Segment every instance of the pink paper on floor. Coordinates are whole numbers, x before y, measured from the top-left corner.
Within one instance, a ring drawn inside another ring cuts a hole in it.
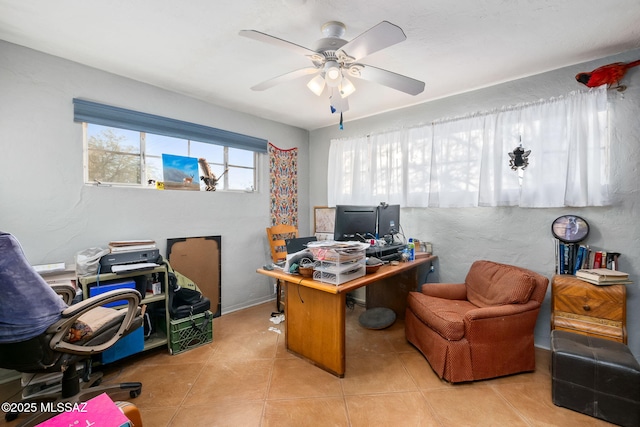
[[[38,427],[125,427],[131,425],[129,420],[105,392],[85,402],[72,403],[54,402],[50,403],[51,407],[44,406],[45,409],[49,409],[53,412],[63,412],[42,423],[38,424]]]

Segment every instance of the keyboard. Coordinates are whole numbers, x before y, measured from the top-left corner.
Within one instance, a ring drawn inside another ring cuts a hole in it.
[[[399,261],[401,258],[401,253],[399,252],[395,252],[397,253],[394,253],[378,257],[377,258],[383,261]]]

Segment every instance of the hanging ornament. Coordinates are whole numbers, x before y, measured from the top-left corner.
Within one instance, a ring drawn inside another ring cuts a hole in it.
[[[514,152],[509,152],[508,154],[511,160],[510,160],[509,164],[512,170],[516,170],[520,167],[523,171],[527,167],[529,163],[528,161],[528,157],[532,150],[524,150],[521,144],[512,151]]]

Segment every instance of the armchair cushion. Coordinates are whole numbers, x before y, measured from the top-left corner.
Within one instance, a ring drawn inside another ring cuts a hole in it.
[[[479,307],[485,307],[510,304],[522,304],[528,302],[536,285],[536,280],[534,276],[523,271],[517,267],[486,261],[475,261],[471,267],[465,280],[467,289],[467,297],[470,302]]]
[[[462,339],[465,333],[464,317],[467,312],[476,307],[467,301],[459,300],[450,300],[413,293],[409,293],[408,300],[408,306],[419,319],[424,323],[428,325],[441,336],[447,340],[454,341]]]
[[[463,283],[456,284],[442,283],[429,283],[429,286],[422,286],[421,291],[424,295],[441,298],[454,300],[467,300],[467,294],[466,285]]]

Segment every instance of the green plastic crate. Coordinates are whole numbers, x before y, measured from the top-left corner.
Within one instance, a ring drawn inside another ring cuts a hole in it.
[[[170,350],[171,354],[178,354],[199,346],[203,345],[212,341],[213,335],[213,315],[211,311],[206,312],[186,318],[170,321]]]

